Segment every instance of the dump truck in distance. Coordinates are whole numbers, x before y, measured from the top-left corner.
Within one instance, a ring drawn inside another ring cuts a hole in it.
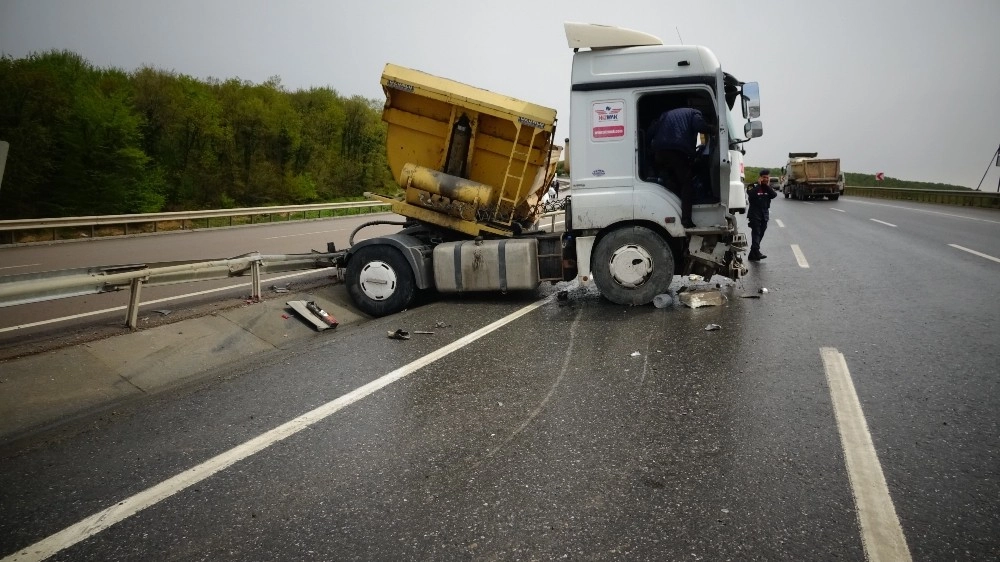
[[[789,159],[786,165],[782,179],[781,188],[785,198],[791,197],[796,199],[803,200],[826,197],[831,200],[837,200],[844,192],[844,177],[841,171],[839,158],[817,158],[818,153],[814,152],[808,153],[789,153]]]
[[[744,83],[723,72],[715,56],[703,46],[666,46],[656,37],[635,31],[599,25],[566,23],[566,35],[573,57],[569,140],[575,149],[567,155],[571,195],[565,198],[566,226],[564,232],[539,232],[534,227],[563,149],[555,143],[556,110],[389,63],[380,79],[386,98],[383,113],[388,163],[403,192],[401,196],[369,194],[406,219],[400,232],[353,243],[341,259],[348,291],[361,310],[376,317],[406,309],[418,291],[458,292],[531,290],[548,281],[592,280],[605,298],[620,304],[643,305],[665,291],[676,273],[740,277],[746,270],[741,260],[746,238],[738,231],[733,213],[746,210],[743,182],[743,143],[762,134],[759,116],[759,91],[755,83]],[[699,151],[697,195],[693,209],[694,228],[681,225],[681,202],[675,186],[657,184],[645,131],[662,112],[677,107],[696,107],[718,132],[705,137]],[[748,120],[738,131],[736,121]]]

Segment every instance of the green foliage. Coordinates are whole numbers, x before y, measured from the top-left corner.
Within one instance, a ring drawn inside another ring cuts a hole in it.
[[[343,98],[327,87],[289,93],[275,76],[260,85],[237,79],[204,81],[147,67],[131,73],[94,67],[74,53],[54,50],[20,59],[0,58],[0,138],[11,144],[0,200],[0,219],[189,210],[320,202],[342,197],[358,197],[365,191],[391,191],[394,184],[386,162],[381,103],[359,97]]]

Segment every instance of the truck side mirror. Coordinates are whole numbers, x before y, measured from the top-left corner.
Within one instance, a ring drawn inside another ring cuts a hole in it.
[[[748,82],[743,85],[742,92],[744,114],[744,118],[754,119],[760,117],[760,95],[758,82]]]
[[[745,135],[748,139],[753,138],[757,138],[762,136],[763,132],[762,122],[758,120],[747,122],[744,128]]]

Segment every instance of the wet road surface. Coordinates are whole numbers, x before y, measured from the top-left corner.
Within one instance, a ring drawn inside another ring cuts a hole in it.
[[[1000,263],[947,245],[951,243],[997,258],[1000,213],[932,206],[874,204],[859,199],[808,203],[778,199],[762,249],[768,255],[742,283],[725,287],[726,306],[700,309],[615,306],[588,288],[570,287],[568,300],[555,300],[555,286],[530,294],[441,299],[394,316],[364,323],[303,348],[227,369],[206,382],[82,424],[75,437],[5,453],[0,471],[0,555],[13,554],[120,502],[133,506],[135,496],[214,458],[239,459],[186,487],[180,484],[130,517],[55,550],[55,560],[204,559],[645,559],[650,560],[865,559],[866,544],[821,349],[843,354],[905,543],[905,553],[916,560],[991,560],[1000,556],[1000,454],[996,318]],[[239,446],[394,372],[393,382],[300,425],[301,429],[244,456],[232,456]],[[398,342],[385,336],[397,328],[435,332]],[[506,317],[503,326],[477,332]]]

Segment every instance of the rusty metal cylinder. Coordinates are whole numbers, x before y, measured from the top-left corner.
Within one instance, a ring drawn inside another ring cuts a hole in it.
[[[488,206],[493,200],[494,188],[490,186],[413,164],[408,162],[402,169],[398,183],[404,188],[411,187],[434,194],[443,196],[455,201],[459,201],[481,207]]]

